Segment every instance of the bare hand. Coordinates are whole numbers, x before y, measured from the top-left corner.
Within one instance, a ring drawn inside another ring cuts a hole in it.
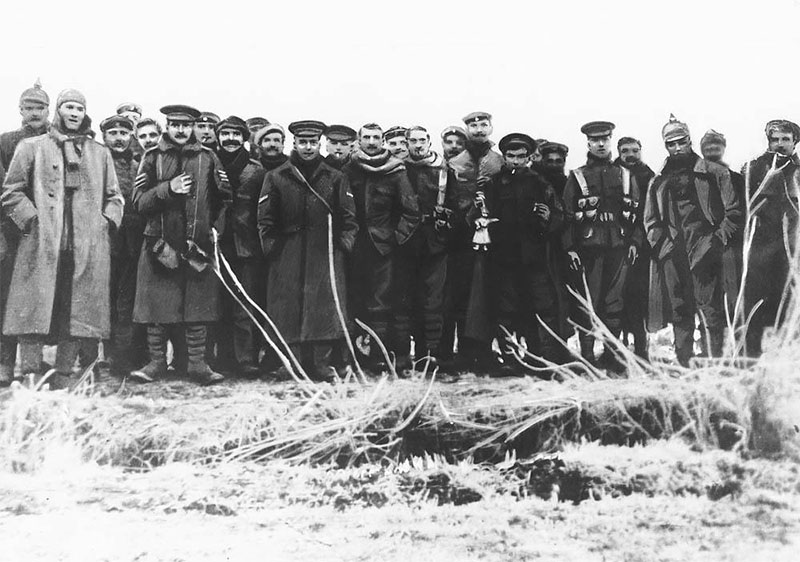
[[[629,248],[628,255],[628,259],[631,265],[635,264],[638,257],[638,251],[636,247],[637,246],[630,246]]]
[[[551,215],[551,212],[549,208],[546,204],[536,203],[534,206],[534,213],[541,217],[545,222],[548,221]]]
[[[573,251],[569,251],[568,256],[570,260],[570,268],[574,271],[579,271],[582,266],[581,260],[577,253]]]
[[[483,191],[477,191],[475,197],[474,202],[476,207],[481,207],[485,206],[485,202],[486,200],[485,195]]]
[[[184,174],[174,177],[170,182],[170,188],[173,193],[178,194],[187,194],[190,192],[192,183],[192,177],[188,174]]]

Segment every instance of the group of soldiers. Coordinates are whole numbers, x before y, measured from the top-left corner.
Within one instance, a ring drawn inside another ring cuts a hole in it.
[[[50,98],[38,83],[20,95],[21,129],[0,135],[1,212],[2,384],[13,380],[18,347],[22,375],[46,373],[53,387],[66,385],[76,363],[95,362],[100,341],[112,372],[146,382],[163,377],[171,367],[204,385],[219,382],[228,374],[285,376],[287,367],[265,342],[251,317],[260,306],[271,320],[263,327],[276,342],[282,340],[312,378],[328,380],[354,363],[378,373],[392,356],[399,372],[422,359],[443,369],[517,375],[521,350],[545,367],[569,359],[563,342],[577,329],[581,355],[588,361],[614,370],[622,367],[608,348],[597,358],[590,308],[613,336],[632,338],[635,353],[647,360],[647,333],[673,324],[677,361],[686,366],[694,353],[694,332],[699,326],[703,354],[721,356],[725,327],[737,323],[732,311],[742,308],[748,321],[746,354],[759,356],[764,328],[780,323],[781,302],[790,277],[798,212],[798,126],[787,120],[772,120],[766,126],[767,150],[737,174],[724,163],[725,137],[711,129],[700,140],[701,155],[694,152],[689,127],[672,116],[661,132],[668,157],[657,175],[641,160],[641,143],[633,137],[620,137],[613,155],[613,122],[593,121],[581,127],[589,148],[585,164],[566,174],[567,146],[521,133],[506,134],[494,148],[491,114],[474,111],[440,133],[442,153],[434,151],[430,132],[422,126],[384,128],[373,122],[356,129],[309,120],[288,124],[293,148],[286,154],[287,129],[264,118],[221,117],[180,104],[162,107],[166,129],[129,102],[99,124],[103,143],[96,142],[83,93],[70,89],[59,94],[49,123]],[[57,344],[54,366],[41,361],[45,344]],[[751,252],[742,255],[746,223],[754,229]],[[216,255],[217,248],[230,268],[227,283]]]

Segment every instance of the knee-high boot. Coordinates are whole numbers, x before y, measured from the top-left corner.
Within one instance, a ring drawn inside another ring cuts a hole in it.
[[[206,349],[207,329],[205,325],[199,324],[188,324],[185,331],[188,360],[187,373],[189,377],[195,379],[200,385],[209,385],[218,383],[224,381],[224,376],[219,373],[214,372],[207,363],[205,357]]]

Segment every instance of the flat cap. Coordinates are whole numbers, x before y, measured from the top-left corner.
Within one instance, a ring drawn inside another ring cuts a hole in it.
[[[103,120],[100,124],[100,128],[101,132],[105,132],[113,128],[124,128],[129,130],[132,132],[134,129],[134,123],[129,118],[119,115],[114,115]]]
[[[710,128],[703,136],[700,141],[701,147],[711,144],[720,144],[725,146],[728,144],[724,135]]]
[[[580,131],[589,138],[604,137],[610,136],[615,128],[613,123],[606,121],[592,121],[585,124],[581,127]]]
[[[397,137],[405,137],[406,133],[408,129],[406,127],[398,126],[393,126],[384,132],[383,136],[384,140],[388,140]]]
[[[86,104],[86,99],[83,93],[76,89],[65,89],[59,93],[57,100],[56,107],[60,107],[63,103],[72,102],[82,104],[85,108]]]
[[[669,120],[662,128],[662,138],[665,143],[685,138],[690,136],[688,125],[680,121],[671,113]]]
[[[783,119],[777,119],[769,121],[766,125],[765,130],[766,135],[768,138],[772,131],[789,132],[793,133],[793,138],[796,144],[800,139],[800,127],[793,122]]]
[[[441,137],[443,140],[446,136],[455,135],[459,136],[465,140],[467,139],[467,134],[463,127],[452,125],[445,128],[441,133]]]
[[[335,124],[327,127],[323,134],[330,140],[348,142],[353,141],[357,138],[357,134],[355,130],[345,125]]]
[[[276,123],[272,123],[268,124],[257,131],[254,135],[253,141],[256,145],[260,145],[261,140],[268,134],[276,132],[280,133],[285,140],[286,134],[284,128],[280,125]]]
[[[302,120],[290,123],[288,129],[295,137],[320,137],[327,127],[324,122],[313,120]]]
[[[143,112],[141,106],[135,103],[131,102],[126,102],[119,105],[116,109],[116,114],[119,115],[125,112],[133,112],[137,113],[141,116]]]
[[[178,104],[174,105],[167,105],[161,108],[160,112],[166,116],[168,121],[176,121],[193,122],[197,121],[200,116],[201,112],[193,107],[186,105],[181,105]]]
[[[531,137],[523,133],[512,133],[505,136],[499,141],[498,145],[501,153],[504,153],[508,150],[518,149],[523,147],[527,149],[529,153],[535,152],[537,145],[536,141]]]
[[[480,111],[476,111],[468,114],[462,118],[462,119],[465,124],[474,123],[478,122],[482,120],[492,120],[492,115],[487,112]]]
[[[197,120],[198,123],[205,123],[216,124],[220,122],[220,117],[216,114],[212,112],[204,111],[200,113],[200,115]]]
[[[49,107],[49,97],[46,92],[42,89],[40,81],[37,79],[33,86],[23,91],[20,97],[19,103],[28,102],[39,103]]]
[[[565,159],[568,154],[569,149],[566,145],[559,143],[549,141],[539,146],[539,150],[542,155],[552,153],[556,153],[561,154]]]
[[[217,122],[215,126],[215,131],[218,135],[222,129],[232,129],[240,132],[245,140],[249,138],[250,132],[244,120],[237,116],[232,115],[223,120]]]
[[[259,129],[271,123],[266,118],[256,116],[258,117],[253,117],[249,118],[245,121],[248,127],[251,131]]]

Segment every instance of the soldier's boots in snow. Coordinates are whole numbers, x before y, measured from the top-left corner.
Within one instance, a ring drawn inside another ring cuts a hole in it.
[[[165,376],[167,371],[166,353],[167,345],[167,335],[165,325],[148,325],[147,330],[147,347],[150,360],[146,365],[139,369],[132,370],[130,373],[131,378],[141,382],[152,382],[157,379]]]
[[[205,325],[193,324],[186,325],[186,341],[188,357],[187,371],[187,375],[192,379],[204,386],[220,383],[224,380],[224,376],[212,370],[209,366],[205,359],[206,347],[207,329]]]

